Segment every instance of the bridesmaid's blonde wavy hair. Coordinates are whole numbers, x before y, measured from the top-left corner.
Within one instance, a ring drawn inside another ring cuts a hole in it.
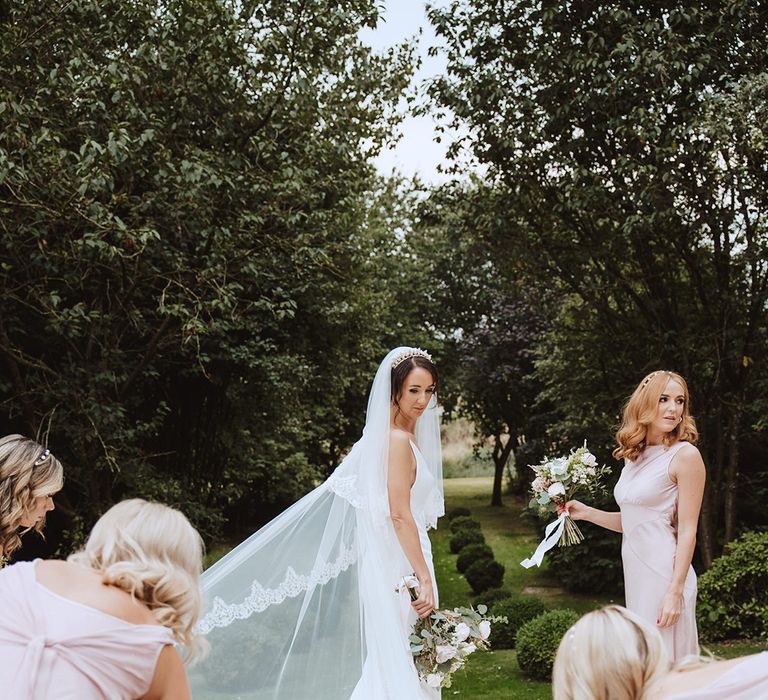
[[[658,684],[665,677],[671,666],[660,633],[637,615],[620,606],[612,605],[588,613],[567,631],[560,643],[553,668],[553,700],[649,700]]]
[[[201,537],[181,512],[168,506],[139,499],[131,499],[120,502],[108,510],[95,524],[82,551],[72,554],[68,560],[99,572],[104,583],[120,588],[145,604],[158,622],[172,631],[178,643],[184,646],[188,659],[199,657],[207,646],[195,630],[201,609],[200,575],[202,571],[203,544]]]
[[[674,372],[663,370],[658,370],[647,375],[636,388],[624,407],[621,425],[616,435],[618,446],[613,452],[614,458],[635,461],[646,446],[647,428],[656,418],[660,398],[669,380],[675,380],[683,387],[684,401],[682,420],[677,426],[663,437],[663,443],[668,446],[682,440],[695,444],[699,438],[695,422],[689,411],[689,394],[686,381],[682,376]]]
[[[22,545],[19,530],[26,516],[34,507],[34,502],[37,497],[52,495],[60,491],[63,485],[63,466],[50,452],[46,453],[45,448],[33,440],[18,434],[12,434],[0,438],[0,550],[4,557],[8,557]],[[46,518],[42,518],[39,522],[26,530],[33,529],[42,535]]]

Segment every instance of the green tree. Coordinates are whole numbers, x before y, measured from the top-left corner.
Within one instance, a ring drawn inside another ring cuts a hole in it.
[[[0,348],[5,366],[0,388],[8,428],[31,434],[50,421],[49,442],[68,467],[66,493],[75,511],[88,521],[116,499],[135,494],[179,504],[211,535],[228,519],[231,528],[252,527],[317,483],[359,429],[371,371],[385,350],[390,308],[383,304],[377,259],[390,253],[379,215],[368,210],[381,187],[368,160],[389,137],[396,117],[393,109],[413,70],[408,46],[377,56],[358,41],[359,28],[374,25],[378,13],[364,0],[241,3],[216,0],[105,2],[77,0],[61,5],[37,1],[2,4],[0,15],[0,256]]]
[[[541,387],[534,377],[535,352],[544,330],[544,314],[517,275],[516,257],[500,253],[496,241],[506,230],[508,223],[499,206],[497,192],[472,177],[468,183],[453,183],[436,189],[419,205],[408,240],[410,248],[421,269],[428,271],[429,288],[423,291],[433,312],[433,321],[445,342],[446,363],[455,381],[447,401],[450,408],[472,419],[481,443],[489,439],[493,442],[494,477],[491,505],[502,506],[502,480],[511,456],[515,454],[516,476],[514,488],[525,491],[528,487],[527,464],[536,451],[536,438],[543,434],[537,397]]]
[[[768,298],[766,143],[765,115],[768,13],[753,3],[654,3],[638,1],[621,4],[467,0],[430,12],[448,58],[448,72],[432,86],[433,98],[470,129],[466,141],[477,159],[488,165],[488,181],[506,202],[507,234],[496,238],[499,252],[529,250],[523,257],[532,283],[555,285],[571,300],[553,321],[550,350],[541,363],[540,377],[574,434],[582,424],[601,421],[608,431],[623,399],[646,370],[661,367],[679,370],[690,380],[709,476],[700,529],[701,552],[706,565],[740,528],[739,487],[757,472],[758,464],[745,460],[744,444],[766,441],[755,408],[765,381],[766,302]]]

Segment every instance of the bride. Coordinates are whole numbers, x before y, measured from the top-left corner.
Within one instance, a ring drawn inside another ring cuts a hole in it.
[[[428,354],[420,349],[400,346],[385,356],[372,383],[363,435],[328,479],[209,568],[202,577],[206,605],[199,627],[212,647],[207,660],[189,671],[193,698],[268,700],[436,700],[441,692],[420,682],[409,650],[408,633],[417,616],[427,617],[438,603],[428,530],[444,514],[439,419],[436,397],[438,373]],[[419,596],[412,604],[407,593],[399,590],[403,577],[414,573],[419,582]]]

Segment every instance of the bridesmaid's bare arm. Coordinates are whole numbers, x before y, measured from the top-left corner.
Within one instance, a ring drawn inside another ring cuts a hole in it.
[[[157,661],[153,678],[149,690],[140,700],[191,700],[191,695],[183,664],[176,650],[171,645],[165,645],[162,650]]]
[[[412,605],[421,617],[426,617],[433,611],[435,602],[431,575],[422,551],[417,527],[410,508],[410,492],[415,476],[415,460],[408,435],[397,431],[392,431],[390,439],[387,484],[391,519],[400,544],[420,584],[419,598]]]
[[[684,585],[692,559],[696,543],[697,525],[702,502],[706,476],[705,466],[698,449],[691,445],[686,445],[673,457],[669,470],[670,477],[678,486],[677,539],[674,568],[669,588],[663,600],[658,623],[661,628],[675,625],[682,611],[682,598]]]
[[[623,532],[620,512],[610,512],[601,510],[587,505],[577,500],[571,500],[566,503],[566,508],[570,516],[574,520],[584,520],[593,523],[602,527],[619,533]]]

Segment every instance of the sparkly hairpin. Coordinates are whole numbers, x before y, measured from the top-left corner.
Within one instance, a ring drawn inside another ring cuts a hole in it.
[[[655,371],[648,375],[643,382],[641,388],[645,388],[646,386],[655,375],[661,373],[672,374],[672,372],[667,370],[662,370],[658,371]]]
[[[430,361],[432,360],[432,356],[425,350],[418,348],[409,348],[396,357],[391,364],[391,369],[393,369],[406,360],[412,357],[423,357]]]
[[[38,458],[34,461],[33,466],[38,466],[46,461],[49,457],[51,453],[49,449],[45,448]]]

